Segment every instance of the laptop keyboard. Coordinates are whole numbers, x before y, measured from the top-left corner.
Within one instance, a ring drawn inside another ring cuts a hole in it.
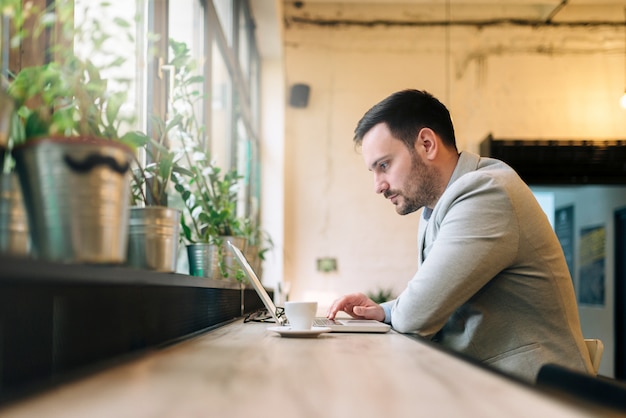
[[[336,325],[335,321],[326,318],[320,317],[316,318],[315,318],[313,322],[313,326],[318,327],[325,327],[329,326]]]

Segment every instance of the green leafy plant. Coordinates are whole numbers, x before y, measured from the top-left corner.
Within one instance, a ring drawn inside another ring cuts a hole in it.
[[[179,193],[185,206],[185,211],[181,217],[181,227],[184,238],[189,243],[201,243],[212,244],[217,248],[218,266],[221,277],[228,278],[232,273],[225,263],[225,255],[224,238],[230,236],[240,236],[244,233],[241,228],[242,223],[236,214],[236,200],[240,177],[234,169],[222,175],[221,169],[213,164],[209,159],[208,155],[196,146],[191,150],[187,149],[185,154],[189,161],[189,171],[188,175],[175,174],[173,178],[175,183],[175,188]],[[243,270],[235,268],[234,278],[242,283],[245,277]]]
[[[197,118],[193,110],[204,97],[200,91],[205,78],[196,74],[196,64],[191,58],[190,50],[185,43],[169,40],[173,58],[169,61],[174,70],[174,78],[172,112],[172,117],[168,124],[168,129],[180,145],[182,158],[181,164],[185,169],[177,171],[172,178],[186,210],[182,218],[182,229],[185,239],[190,243],[202,242],[213,243],[221,236],[242,236],[241,222],[236,213],[237,194],[241,177],[234,169],[227,172],[216,166],[203,146],[204,141],[205,127]]]
[[[152,117],[153,131],[156,139],[145,133],[137,131],[129,133],[125,137],[126,142],[130,143],[138,149],[144,149],[148,158],[146,164],[142,165],[137,159],[132,175],[132,180],[131,200],[133,205],[142,204],[146,206],[153,205],[168,206],[168,194],[174,172],[190,175],[190,172],[178,164],[183,156],[182,152],[170,148],[168,138],[169,132],[176,127],[176,122],[170,121],[170,124],[158,117]]]
[[[196,116],[194,110],[204,98],[202,91],[204,77],[196,74],[196,64],[191,58],[190,50],[185,43],[170,40],[172,58],[169,63],[174,71],[174,82],[172,93],[171,119],[168,124],[173,141],[180,146],[182,158],[180,162],[181,170],[174,170],[172,180],[181,200],[184,209],[181,219],[181,228],[184,239],[188,244],[201,243],[216,245],[220,272],[223,278],[229,277],[231,273],[224,263],[224,237],[243,236],[242,220],[238,218],[236,208],[241,176],[234,169],[225,172],[212,161],[205,147],[205,126]],[[243,280],[244,276],[242,271],[236,270],[233,276],[238,280]]]
[[[49,7],[41,11],[32,8],[10,5],[3,9],[4,14],[12,12],[16,22],[23,23],[28,17],[35,18],[34,30],[30,34],[21,29],[11,41],[11,46],[16,47],[29,36],[35,39],[47,30],[58,28],[58,41],[50,46],[47,52],[55,61],[42,65],[26,67],[15,74],[8,87],[8,93],[15,101],[21,129],[15,135],[18,142],[43,136],[94,137],[127,141],[120,132],[125,127],[132,126],[136,118],[134,114],[123,110],[132,81],[123,75],[105,78],[102,72],[118,70],[127,59],[116,51],[120,50],[110,40],[122,38],[126,41],[133,41],[130,23],[118,17],[111,21],[112,29],[108,32],[95,20],[87,19],[76,25],[73,16],[74,8],[72,2],[53,2]],[[75,51],[78,42],[90,46],[89,57],[80,57]],[[93,6],[99,10],[109,7],[108,3],[102,2],[87,6],[86,13],[90,13]],[[90,56],[96,56],[101,60],[96,64]]]
[[[83,21],[75,26],[72,2],[57,2],[43,11],[12,7],[11,12],[20,23],[33,16],[37,18],[32,36],[38,37],[46,29],[51,29],[61,22],[61,40],[50,48],[49,54],[55,57],[55,61],[44,65],[23,68],[14,78],[9,88],[9,93],[16,101],[19,127],[14,136],[20,141],[44,136],[93,137],[118,140],[136,149],[144,149],[147,156],[146,165],[140,163],[135,153],[135,167],[132,173],[132,204],[168,206],[167,195],[173,171],[178,169],[176,163],[183,155],[170,149],[167,137],[178,122],[165,120],[155,116],[151,118],[152,134],[130,130],[136,119],[135,114],[123,111],[132,82],[123,75],[106,79],[101,75],[106,71],[119,71],[126,58],[117,52],[110,40],[122,38],[128,44],[134,43],[130,23],[118,17],[111,21],[113,27],[107,31],[96,19]],[[88,57],[82,59],[74,51],[74,43],[88,44],[93,55],[101,57],[97,65]],[[111,6],[106,1],[87,5],[85,15],[91,15]],[[15,44],[31,35],[22,30],[13,40]],[[129,132],[121,133],[123,128],[128,128]]]
[[[266,254],[274,248],[274,244],[272,239],[268,232],[264,230],[255,222],[252,219],[248,218],[243,221],[243,233],[249,245],[257,250],[256,256],[258,256],[263,262],[266,258]]]
[[[185,154],[189,159],[190,165],[190,176],[175,176],[175,188],[180,194],[188,214],[188,222],[183,222],[183,232],[187,241],[191,243],[199,242],[214,243],[222,236],[243,236],[241,221],[236,215],[236,202],[240,177],[234,169],[223,174],[221,169],[213,164],[206,153],[196,147],[193,151],[187,150]]]
[[[377,303],[382,303],[390,300],[393,299],[393,291],[390,289],[384,289],[380,288],[373,292],[368,292],[367,295],[371,300]]]

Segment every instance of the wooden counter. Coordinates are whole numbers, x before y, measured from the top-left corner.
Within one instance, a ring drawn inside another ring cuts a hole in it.
[[[324,334],[314,339],[283,338],[267,330],[268,324],[238,321],[172,346],[147,352],[136,358],[0,408],[0,417],[81,417],[310,417],[464,417],[586,417],[598,414],[547,396],[531,387],[483,369],[425,343],[394,332],[386,334]]]

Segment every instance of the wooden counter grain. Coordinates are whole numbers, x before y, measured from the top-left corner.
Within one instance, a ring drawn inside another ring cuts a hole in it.
[[[258,417],[427,417],[584,417],[597,415],[547,396],[526,386],[475,366],[424,343],[393,332],[386,334],[324,334],[314,339],[283,338],[267,329],[269,324],[236,322],[170,347],[149,352],[138,358],[0,408],[0,418],[31,417]]]

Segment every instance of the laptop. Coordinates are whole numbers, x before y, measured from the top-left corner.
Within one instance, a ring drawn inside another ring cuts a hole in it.
[[[314,326],[331,328],[331,332],[386,333],[391,329],[390,325],[375,320],[361,319],[338,319],[332,320],[323,317],[319,317],[314,320]],[[277,325],[284,326],[288,325],[287,318],[283,315],[283,311],[277,308],[256,274],[239,248],[238,248],[230,242],[227,243],[260,298]]]

